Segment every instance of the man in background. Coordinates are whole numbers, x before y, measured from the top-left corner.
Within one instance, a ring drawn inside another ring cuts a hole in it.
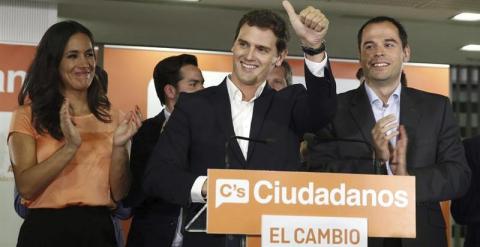
[[[292,85],[292,70],[290,66],[286,60],[284,60],[281,64],[280,66],[275,66],[269,73],[266,80],[270,87],[275,90],[278,91],[290,85]]]
[[[142,126],[132,140],[132,147],[130,161],[130,167],[132,174],[132,184],[129,192],[124,201],[125,206],[132,207],[133,218],[127,241],[127,246],[141,247],[158,246],[163,246],[174,247],[181,246],[182,241],[181,226],[179,223],[180,211],[180,206],[167,202],[161,198],[148,196],[144,192],[142,188],[143,176],[147,162],[160,135],[174,108],[181,92],[190,93],[203,89],[204,79],[201,72],[198,67],[196,56],[185,54],[168,57],[160,61],[156,66],[153,72],[153,76],[156,93],[160,101],[164,108],[157,116],[144,121]]]

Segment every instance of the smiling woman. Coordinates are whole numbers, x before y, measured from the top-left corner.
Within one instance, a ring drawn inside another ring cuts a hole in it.
[[[60,64],[59,70],[61,79],[63,83],[64,92],[69,92],[70,90],[79,91],[86,93],[94,77],[94,70],[96,62],[93,48],[89,38],[85,33],[77,33],[72,35],[65,48],[65,51]]]
[[[64,21],[51,26],[41,39],[19,95],[19,107],[13,114],[8,139],[11,160],[16,184],[23,203],[29,210],[19,234],[17,246],[116,246],[114,231],[110,215],[116,201],[121,200],[129,187],[128,159],[127,144],[141,125],[141,115],[138,108],[125,115],[111,108],[106,93],[106,89],[95,73],[96,60],[93,48],[93,37],[90,31],[75,21]]]

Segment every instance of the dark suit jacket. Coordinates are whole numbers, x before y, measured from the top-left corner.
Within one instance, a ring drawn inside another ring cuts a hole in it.
[[[227,151],[230,158],[230,168],[235,169],[278,170],[300,170],[299,142],[304,132],[321,129],[333,118],[336,106],[336,90],[335,83],[329,69],[325,69],[326,77],[318,78],[312,75],[309,70],[305,69],[306,80],[308,91],[301,85],[294,85],[277,92],[266,85],[262,93],[255,101],[251,126],[250,137],[257,139],[272,139],[276,141],[267,144],[250,142],[248,150],[247,160],[244,159],[237,141],[231,141],[230,149],[226,150],[226,145],[234,134],[228,93],[225,81],[218,86],[208,88],[192,94],[182,94],[149,162],[145,176],[144,188],[147,193],[155,196],[159,196],[170,202],[185,206],[186,222],[192,217],[195,210],[199,205],[191,202],[191,187],[198,176],[207,174],[207,168],[225,168],[225,156]],[[224,235],[207,235],[203,233],[185,233],[184,238],[184,247],[195,246],[224,246]]]
[[[472,178],[470,187],[467,193],[462,197],[453,201],[451,207],[451,212],[456,222],[463,225],[467,225],[467,232],[465,239],[464,247],[473,247],[480,246],[480,135],[463,141],[468,164],[472,171]]]
[[[466,192],[470,179],[470,170],[467,166],[458,128],[451,109],[448,98],[406,87],[402,87],[400,102],[400,123],[406,127],[408,137],[407,164],[408,173],[416,177],[416,221],[417,235],[416,239],[401,239],[402,246],[414,247],[435,246],[446,246],[445,225],[439,202],[456,198]],[[364,85],[356,89],[339,95],[337,112],[334,120],[327,130],[332,137],[341,138],[361,139],[373,145],[371,131],[375,124],[375,119]],[[341,142],[343,143],[321,143],[311,148],[309,159],[309,166],[311,171],[375,174],[371,160],[372,154],[365,144]],[[369,246],[382,246],[383,239],[369,239]]]
[[[150,197],[145,194],[142,187],[143,176],[147,162],[160,135],[165,119],[164,110],[154,117],[146,120],[133,138],[132,143],[130,162],[130,168],[132,175],[132,183],[128,194],[124,201],[125,206],[132,207],[133,217],[127,241],[127,246],[170,246],[175,235],[180,208],[180,206],[169,203],[157,197]]]

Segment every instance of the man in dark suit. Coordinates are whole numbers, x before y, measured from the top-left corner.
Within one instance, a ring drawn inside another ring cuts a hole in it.
[[[358,88],[340,95],[335,119],[327,129],[328,136],[335,138],[355,139],[367,142],[374,147],[377,160],[381,163],[384,174],[416,177],[416,239],[370,238],[368,246],[386,246],[423,247],[428,246],[447,247],[445,224],[439,202],[459,197],[467,190],[470,179],[470,170],[466,163],[458,127],[455,121],[448,98],[441,96],[402,86],[400,82],[403,63],[409,61],[410,53],[406,33],[402,25],[391,17],[376,17],[366,22],[358,32],[358,46],[361,66],[364,73],[364,83]],[[315,145],[311,150],[309,166],[312,171],[354,173],[375,173],[376,168],[372,164],[372,153],[367,146],[361,143],[341,142]],[[387,226],[396,222],[386,222]]]
[[[452,201],[451,212],[453,217],[457,223],[468,226],[465,237],[464,247],[473,247],[480,246],[480,136],[476,136],[471,138],[463,140],[463,142],[468,164],[472,171],[472,175],[471,184],[467,193],[462,197]]]
[[[158,197],[147,196],[142,189],[143,176],[147,162],[159,137],[163,127],[173,110],[178,97],[181,92],[191,93],[202,89],[204,80],[201,72],[198,67],[196,57],[188,54],[168,57],[160,61],[156,66],[153,72],[153,78],[156,92],[159,99],[164,108],[158,115],[152,118],[145,120],[142,126],[133,138],[131,151],[130,166],[132,174],[132,184],[129,192],[124,201],[125,206],[133,208],[133,218],[128,237],[127,246],[141,246],[145,247],[152,246],[166,246],[171,247],[181,246],[181,236],[180,227],[178,223],[180,212],[180,206],[165,201]]]
[[[233,71],[219,86],[211,87],[193,94],[181,95],[174,112],[156,146],[145,173],[144,187],[147,193],[184,207],[186,223],[191,219],[205,200],[206,194],[205,185],[207,169],[216,168],[271,170],[300,170],[299,143],[304,132],[317,130],[326,125],[332,118],[336,108],[336,92],[335,83],[328,68],[323,42],[328,26],[328,20],[320,11],[312,7],[306,8],[298,16],[288,1],[283,1],[294,30],[305,48],[307,66],[305,72],[308,91],[301,85],[293,85],[277,92],[266,85],[266,76],[274,66],[280,66],[287,53],[286,46],[288,37],[286,24],[281,17],[269,10],[256,10],[245,14],[238,24],[233,47]],[[221,235],[210,235],[203,233],[185,232],[183,246],[233,246],[239,243]],[[271,139],[268,143],[249,142],[232,138],[237,135],[260,140]],[[230,161],[225,165],[226,155]]]

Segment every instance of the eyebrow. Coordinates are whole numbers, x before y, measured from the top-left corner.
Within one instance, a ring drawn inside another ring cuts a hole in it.
[[[240,42],[249,43],[249,42],[240,38],[238,38],[237,41]]]
[[[204,79],[200,80],[196,79],[191,79],[190,82],[195,82],[196,83],[200,82],[204,82]]]
[[[65,54],[78,53],[80,53],[80,51],[78,50],[69,50],[65,52]],[[84,51],[86,52],[92,52],[93,50],[94,49],[90,48],[86,50]]]
[[[372,41],[366,41],[361,45],[364,46],[368,44],[374,44],[374,42]]]
[[[392,38],[387,38],[382,41],[386,42],[390,42],[399,43],[396,39]],[[366,41],[361,45],[364,46],[368,44],[373,44],[376,42],[372,41],[368,40],[370,41]]]
[[[399,43],[396,39],[390,38],[383,40],[386,42],[390,42]]]
[[[259,45],[253,45],[257,48],[261,48],[264,49],[268,51],[269,51],[273,48],[267,47],[269,46]],[[246,43],[250,45],[251,43],[247,41],[240,38],[236,39],[240,42],[242,42]]]

